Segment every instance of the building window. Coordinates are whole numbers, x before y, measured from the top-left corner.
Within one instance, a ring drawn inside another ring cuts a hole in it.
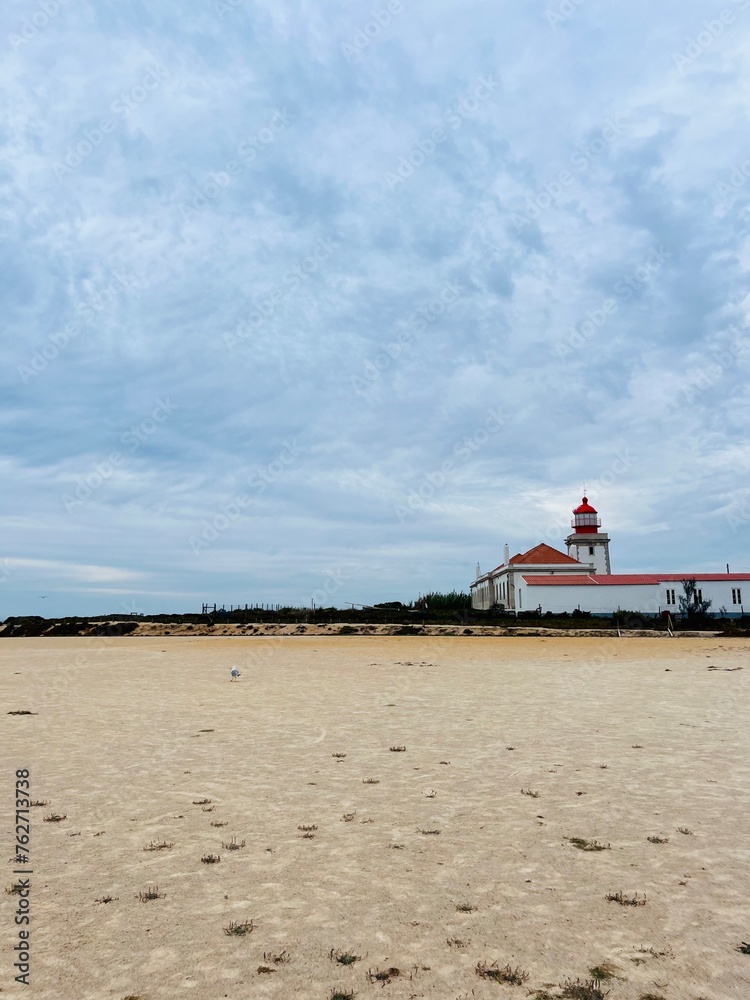
[[[589,546],[589,555],[594,555],[594,548],[593,546]]]
[[[675,589],[667,589],[666,594],[666,604],[672,606],[676,605],[675,593]]]
[[[518,595],[518,600],[519,608],[523,607],[522,606],[522,594],[521,590],[519,590]]]
[[[732,588],[732,603],[735,605],[741,605],[742,601],[741,590]]]
[[[696,589],[694,596],[694,602],[697,606],[697,604],[702,603],[703,599],[702,594],[702,589]]]

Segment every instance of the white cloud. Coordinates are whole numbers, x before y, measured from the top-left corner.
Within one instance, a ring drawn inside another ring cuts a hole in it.
[[[87,583],[102,582],[122,582],[142,579],[146,574],[111,566],[85,565],[57,560],[21,558],[9,557],[7,561],[11,572],[22,571],[19,575],[21,580],[41,581],[45,580],[58,581],[62,579]]]

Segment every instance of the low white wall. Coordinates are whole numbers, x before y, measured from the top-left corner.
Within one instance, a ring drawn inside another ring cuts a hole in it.
[[[658,613],[660,604],[660,588],[656,585],[602,586],[534,586],[522,582],[522,611],[533,610],[541,605],[542,612],[549,611],[553,613],[571,612],[579,608],[583,611],[598,613],[612,613],[618,609],[653,614]]]

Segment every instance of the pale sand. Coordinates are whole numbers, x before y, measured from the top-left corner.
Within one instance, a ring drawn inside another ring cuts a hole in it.
[[[31,768],[33,796],[50,802],[32,811],[32,987],[13,983],[14,897],[2,892],[0,978],[4,997],[67,998],[329,998],[334,987],[370,998],[525,998],[531,988],[586,976],[589,967],[608,961],[618,967],[609,1000],[637,1000],[646,992],[678,1000],[750,998],[750,958],[735,949],[750,938],[748,834],[750,830],[750,662],[747,641],[724,639],[367,638],[138,638],[9,639],[0,645],[0,741],[3,763],[2,814],[5,858],[13,849],[11,810],[15,768]],[[530,978],[522,987],[497,984],[476,975],[478,961],[525,968]],[[611,842],[611,850],[584,854],[565,840],[577,836]],[[647,895],[645,907],[625,907],[604,898],[617,890]],[[403,972],[381,991],[365,973],[392,966]],[[256,929],[245,939],[224,935],[228,922],[254,920]],[[363,959],[347,969],[329,959],[330,949],[351,950]],[[151,883],[166,895],[148,903],[137,898]],[[262,954],[284,950],[292,961],[277,966]],[[174,842],[168,851],[143,851],[151,841]],[[221,847],[232,835],[247,846],[234,852]],[[59,824],[41,821],[51,810],[68,816]],[[302,824],[317,825],[313,840],[300,837]],[[201,864],[203,853],[219,853],[220,864]],[[6,716],[12,709],[31,709],[36,716]],[[233,663],[243,672],[240,682],[228,680]],[[646,841],[656,833],[670,839],[661,846]],[[212,813],[193,802],[209,797]],[[456,912],[465,901],[475,912]]]

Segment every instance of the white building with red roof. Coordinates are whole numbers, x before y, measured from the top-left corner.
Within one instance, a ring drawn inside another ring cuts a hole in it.
[[[702,573],[612,574],[608,534],[601,531],[601,521],[595,508],[583,496],[582,504],[573,511],[572,531],[565,540],[567,554],[544,543],[511,557],[506,543],[503,564],[483,575],[477,566],[477,578],[471,586],[472,607],[481,610],[500,608],[516,612],[534,610],[556,614],[578,610],[599,614],[612,614],[621,609],[655,616],[664,612],[678,613],[683,579],[696,580],[695,601],[711,601],[709,613],[739,616],[745,613],[743,601],[750,607],[750,573]]]

